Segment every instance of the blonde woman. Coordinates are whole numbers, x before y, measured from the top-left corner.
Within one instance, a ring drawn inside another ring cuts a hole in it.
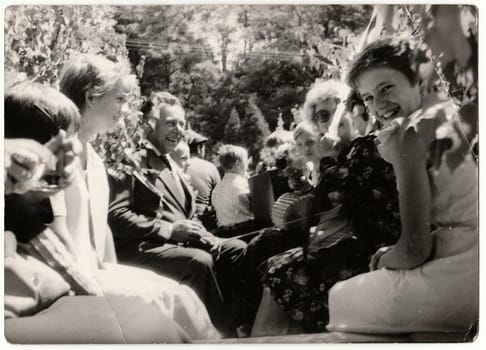
[[[169,278],[158,275],[148,270],[117,264],[112,235],[107,221],[109,194],[108,182],[103,162],[88,143],[94,134],[112,130],[118,120],[120,112],[130,85],[131,76],[127,64],[113,62],[101,56],[80,55],[64,65],[60,80],[61,91],[74,101],[81,113],[81,121],[78,135],[84,147],[78,166],[78,177],[65,191],[65,211],[67,227],[75,242],[77,249],[77,258],[87,271],[93,274],[105,294],[141,296],[146,302],[157,305],[163,313],[179,323],[193,339],[208,339],[221,337],[212,324],[205,307],[192,289]]]

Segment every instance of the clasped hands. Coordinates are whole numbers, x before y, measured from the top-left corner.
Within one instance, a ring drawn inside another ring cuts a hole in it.
[[[182,246],[186,246],[205,249],[206,250],[213,254],[219,254],[221,240],[205,229],[204,226],[196,221],[190,220],[179,220],[172,224],[171,240]]]

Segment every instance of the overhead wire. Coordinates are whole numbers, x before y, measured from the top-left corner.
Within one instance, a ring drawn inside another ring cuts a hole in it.
[[[134,39],[126,39],[126,46],[136,48],[156,49],[169,50],[169,48],[179,49],[180,51],[173,51],[171,52],[177,55],[184,54],[191,52],[211,55],[210,54],[212,50],[209,47],[201,46],[202,45],[186,44],[166,43],[164,42],[138,38]],[[238,56],[249,57],[267,57],[279,59],[291,59],[300,58],[306,55],[301,51],[277,51],[259,50],[246,53],[239,53]],[[345,47],[330,43],[325,44],[341,49]],[[324,58],[324,57],[316,53],[314,56]]]

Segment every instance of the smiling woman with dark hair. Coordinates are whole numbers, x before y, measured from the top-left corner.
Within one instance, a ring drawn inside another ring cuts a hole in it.
[[[330,330],[372,333],[392,333],[454,331],[466,332],[477,320],[479,299],[478,286],[478,172],[477,165],[469,152],[469,144],[466,140],[453,102],[434,94],[427,94],[420,78],[420,64],[424,62],[425,54],[420,46],[413,39],[400,37],[384,37],[365,47],[352,64],[348,80],[356,89],[371,113],[384,124],[378,135],[380,157],[392,164],[396,174],[401,222],[401,235],[395,245],[381,248],[371,257],[370,272],[339,283],[329,292]],[[446,142],[449,147],[441,147],[441,142]]]

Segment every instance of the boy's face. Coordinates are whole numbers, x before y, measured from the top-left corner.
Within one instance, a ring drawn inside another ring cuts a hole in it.
[[[189,167],[189,152],[185,150],[181,149],[176,149],[171,155],[172,158],[176,163],[183,171],[185,173],[186,173]]]
[[[319,133],[311,133],[307,131],[303,131],[296,139],[296,147],[298,154],[304,156],[308,161],[315,162],[319,162],[322,157],[319,147]]]

